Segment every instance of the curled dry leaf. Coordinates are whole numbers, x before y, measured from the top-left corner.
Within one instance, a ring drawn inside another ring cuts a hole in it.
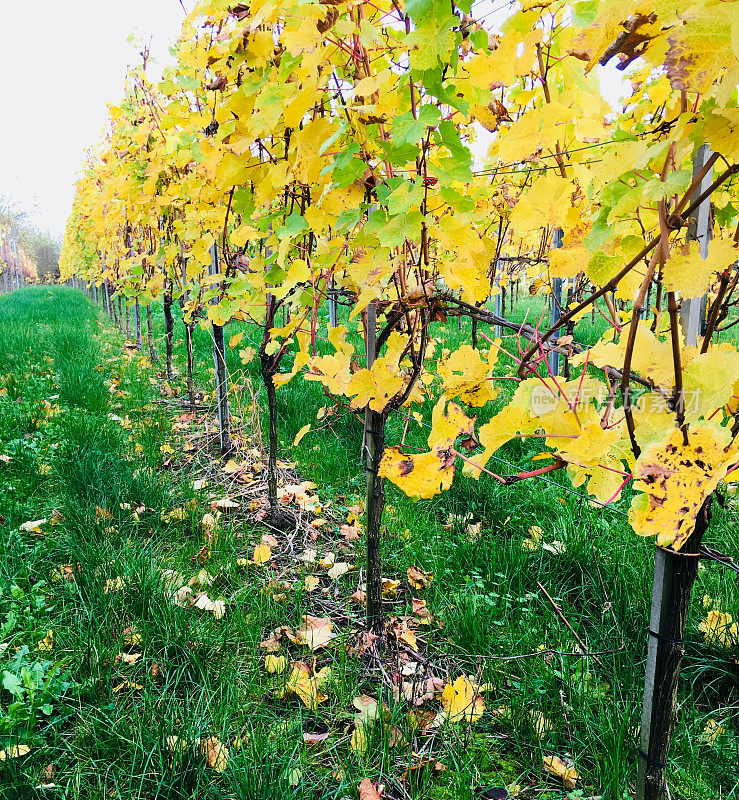
[[[574,789],[580,777],[574,767],[570,766],[562,759],[557,756],[548,756],[543,758],[543,768],[546,773],[558,779],[566,789]]]
[[[360,800],[382,800],[382,793],[384,789],[384,785],[380,784],[375,784],[368,778],[364,778],[358,786]]]
[[[407,567],[407,575],[409,584],[415,589],[420,590],[428,586],[433,579],[433,572],[426,572],[414,566]]]

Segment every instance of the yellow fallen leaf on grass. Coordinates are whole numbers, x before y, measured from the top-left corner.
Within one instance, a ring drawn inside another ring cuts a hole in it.
[[[543,767],[545,772],[561,781],[562,785],[567,789],[574,789],[580,776],[574,768],[568,765],[561,759],[557,756],[548,756],[543,758]]]
[[[53,648],[53,630],[49,630],[44,638],[39,642],[37,646],[37,650],[44,652],[50,652]]]
[[[312,426],[309,422],[301,428],[296,435],[293,442],[293,446],[297,446],[305,435],[309,432]]]
[[[38,520],[25,522],[20,525],[19,529],[24,532],[43,533],[45,532],[41,530],[41,526],[47,523],[48,519],[44,518]]]
[[[141,691],[144,689],[143,685],[131,682],[132,681],[125,680],[112,689],[114,693],[120,693],[127,690],[136,691]]]
[[[311,592],[315,591],[318,587],[320,583],[320,579],[316,576],[312,575],[306,575],[304,584],[306,592]]]
[[[228,751],[225,745],[216,737],[210,737],[200,741],[199,745],[201,753],[204,755],[209,766],[217,772],[224,772],[228,765],[229,757]]]
[[[103,589],[104,593],[109,593],[121,591],[125,587],[125,583],[124,579],[119,576],[115,577],[116,578],[106,580]]]
[[[255,547],[251,561],[254,565],[261,565],[269,562],[272,554],[270,546],[262,542]]]
[[[281,692],[276,692],[276,697],[280,698],[289,693],[294,693],[304,704],[308,709],[315,710],[319,704],[328,699],[320,690],[328,674],[324,669],[313,675],[310,667],[302,662],[292,662],[292,669],[284,688]]]
[[[452,683],[447,683],[443,690],[441,699],[442,707],[446,715],[446,719],[452,722],[473,723],[481,717],[485,707],[483,699],[479,694],[477,688],[466,676],[462,675]]]
[[[6,759],[22,757],[30,752],[31,748],[29,745],[14,745],[0,751],[0,761],[5,761]]]
[[[279,656],[268,654],[265,658],[265,667],[268,673],[272,674],[277,673],[281,673],[285,671],[288,663],[286,657],[281,655]]]

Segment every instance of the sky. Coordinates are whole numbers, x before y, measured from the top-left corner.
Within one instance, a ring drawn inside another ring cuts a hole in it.
[[[137,62],[139,50],[126,41],[131,33],[150,44],[151,55],[161,64],[168,63],[168,49],[180,32],[184,12],[179,0],[35,0],[31,2],[0,0],[0,74],[3,82],[0,97],[0,194],[29,212],[28,222],[55,235],[62,235],[73,198],[75,181],[87,148],[96,146],[107,117],[106,103],[120,99],[127,65]],[[189,11],[194,0],[182,0]]]
[[[168,49],[177,39],[185,12],[190,10],[196,0],[37,0],[31,2],[0,0],[0,73],[3,77],[0,98],[0,195],[28,213],[28,223],[61,237],[73,201],[75,183],[86,150],[98,143],[107,118],[107,103],[120,100],[127,66],[139,61],[139,49],[127,41],[131,33],[149,45],[151,55],[161,67],[170,62]],[[477,0],[476,11],[489,4],[494,9],[489,22],[502,22],[509,10],[491,0]],[[602,82],[604,93],[617,95],[622,76],[608,76]]]

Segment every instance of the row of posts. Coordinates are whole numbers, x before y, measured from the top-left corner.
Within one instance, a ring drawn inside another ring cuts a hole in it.
[[[19,243],[13,238],[11,234],[0,226],[0,270],[2,271],[0,281],[0,292],[7,293],[20,289],[28,284],[25,267],[30,266],[30,260]]]

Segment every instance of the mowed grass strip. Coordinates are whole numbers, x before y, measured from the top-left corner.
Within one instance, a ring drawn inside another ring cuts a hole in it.
[[[488,684],[483,717],[473,726],[446,726],[418,736],[403,704],[380,690],[380,679],[338,646],[318,656],[331,670],[326,702],[311,711],[294,696],[277,697],[285,677],[267,674],[260,642],[278,625],[299,625],[305,599],[298,588],[282,602],[264,590],[261,573],[236,563],[262,532],[223,526],[206,566],[192,564],[203,541],[200,520],[208,505],[184,474],[161,470],[163,444],[175,443],[170,416],[151,402],[159,389],[146,359],[123,357],[121,342],[83,294],[62,287],[38,287],[0,298],[0,457],[0,544],[0,751],[0,796],[10,798],[357,798],[357,784],[366,777],[386,783],[388,797],[477,798],[487,788],[520,785],[523,797],[625,797],[634,776],[653,544],[635,538],[620,514],[593,508],[569,492],[566,478],[501,488],[491,480],[459,481],[437,500],[415,504],[389,486],[383,549],[387,575],[401,578],[412,564],[435,574],[424,595],[434,622],[424,635],[432,673],[453,679],[464,673]],[[706,642],[698,626],[705,616],[704,595],[739,618],[737,583],[729,572],[708,565],[698,576],[680,695],[681,709],[673,757],[673,793],[690,798],[736,794],[739,754],[737,649]],[[346,508],[361,500],[363,476],[359,458],[361,427],[350,414],[292,448],[294,435],[325,403],[318,387],[296,380],[279,392],[283,452],[298,460],[304,477],[318,482],[321,498]],[[173,604],[167,582],[173,572],[188,580],[204,568],[213,580],[207,591],[227,599],[225,617]],[[362,693],[385,701],[386,718],[360,752],[350,745],[355,710],[351,701]],[[545,649],[572,653],[576,645],[536,585],[541,582],[592,651],[605,651],[604,667],[574,656],[554,654],[506,660]],[[576,795],[542,774],[542,759],[553,754],[574,761],[584,794]],[[709,541],[728,552],[739,552],[736,514],[730,504],[717,514]],[[212,392],[212,362],[207,331],[196,330],[197,384]],[[245,373],[259,392],[257,365],[243,365],[233,350],[228,361],[234,379]],[[512,443],[501,455],[522,464],[536,451],[535,443]],[[419,763],[418,753],[429,753],[447,768],[405,771]],[[392,421],[389,442],[400,441],[404,420]],[[422,447],[426,433],[413,428],[407,442]],[[25,523],[43,519],[39,533],[22,529]],[[228,763],[218,763],[216,741],[224,747]],[[469,337],[453,324],[448,337]],[[256,332],[246,327],[243,347]],[[153,307],[160,334],[161,308]],[[339,579],[356,583],[356,572]]]

